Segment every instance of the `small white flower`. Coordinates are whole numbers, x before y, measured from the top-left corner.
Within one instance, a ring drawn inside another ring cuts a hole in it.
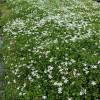
[[[69,81],[66,79],[65,78],[64,83],[67,83]]]
[[[44,72],[45,73],[47,73],[46,69]]]
[[[50,79],[53,78],[50,74],[48,76]]]
[[[96,43],[95,43],[96,45],[98,44]]]
[[[26,93],[23,93],[24,96]]]
[[[51,70],[55,67],[48,66],[48,69]]]
[[[30,80],[33,78],[29,77],[27,78]]]
[[[53,61],[53,57],[48,61],[51,62]]]
[[[69,66],[70,65],[73,63],[69,62]]]
[[[20,70],[16,69],[16,72]]]
[[[40,78],[40,76],[38,75],[35,76],[38,78]]]
[[[9,80],[8,85],[10,82]]]
[[[8,76],[5,76],[6,79]]]
[[[81,73],[77,73],[77,76],[81,75],[79,74]]]
[[[14,63],[11,63],[11,67],[13,64]]]
[[[16,76],[19,77],[20,77],[20,75]]]
[[[97,47],[100,48],[100,46]]]
[[[16,35],[18,33],[14,32],[12,34]]]
[[[47,80],[44,81],[47,82]]]
[[[63,69],[62,68],[58,71],[62,72]]]
[[[77,36],[73,37],[69,40],[72,40],[74,43],[75,41],[77,37]]]
[[[68,100],[73,100],[70,98],[68,98]]]
[[[26,83],[24,83],[24,88],[26,85]]]
[[[40,85],[37,86],[40,88]]]
[[[41,55],[38,57],[41,58]]]
[[[69,60],[73,63],[75,63],[75,60],[73,59]]]
[[[23,91],[23,88],[21,88],[21,91]]]
[[[84,63],[83,62],[84,65],[82,66],[86,66],[88,64]]]
[[[86,74],[90,72],[89,71],[85,71]]]
[[[97,68],[97,65],[92,65],[91,69],[92,68]]]
[[[68,60],[67,56],[65,59],[66,60]]]
[[[61,67],[62,66],[58,66],[59,70]]]
[[[30,68],[30,66],[27,66],[27,68]]]
[[[30,80],[30,82],[33,82],[35,80]]]
[[[43,96],[43,99],[46,99],[47,97],[48,96]]]
[[[58,93],[63,93],[61,92],[63,88],[59,87],[61,88],[58,88]]]
[[[72,84],[70,85],[72,85],[76,82],[72,82]]]
[[[62,86],[63,83],[59,82],[61,83],[56,83],[60,86]]]
[[[19,94],[20,95],[22,95],[21,91]]]
[[[83,48],[81,49],[85,50],[87,49]]]
[[[67,43],[68,43],[68,40],[63,40]]]
[[[32,75],[35,76],[36,76],[36,73],[32,72]]]
[[[96,85],[96,82],[94,81],[92,81],[91,84]]]
[[[57,85],[57,82],[54,82],[54,85]]]
[[[80,95],[81,95],[85,93],[86,95],[86,89],[82,89],[84,90],[81,90]]]
[[[62,76],[62,79],[66,79],[66,77]]]
[[[98,61],[98,64],[100,64],[100,61]]]
[[[13,80],[14,83],[16,83],[16,80]]]
[[[68,64],[66,61],[65,63],[66,67]]]
[[[57,43],[58,41],[57,37],[56,40],[55,39],[53,43]]]
[[[31,63],[33,63],[33,60],[31,60]]]
[[[18,91],[20,87],[17,87]]]
[[[56,47],[56,49],[59,49],[59,47]]]

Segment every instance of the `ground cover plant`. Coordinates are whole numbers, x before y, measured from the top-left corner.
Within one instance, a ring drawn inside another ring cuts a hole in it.
[[[2,58],[3,68],[2,73],[5,71],[1,78],[4,82],[0,88],[4,89],[1,95],[2,100],[10,100],[8,99],[17,100],[45,100],[43,99],[50,100],[92,100],[90,99],[96,100],[100,99],[100,19],[100,4],[91,0],[8,0],[5,4],[10,11],[8,16],[3,16],[1,22],[3,26],[3,31],[2,35],[3,35],[2,41],[3,41],[1,50],[3,55]]]

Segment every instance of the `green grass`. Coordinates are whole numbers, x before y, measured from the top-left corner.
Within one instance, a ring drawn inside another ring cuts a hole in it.
[[[100,19],[100,3],[97,3],[91,0],[76,0],[78,1],[72,0],[32,0],[8,0],[5,5],[9,11],[10,9],[9,15],[4,14],[1,21],[3,29],[2,47],[0,50],[2,53],[2,59],[3,67],[2,74],[0,78],[4,82],[0,88],[4,90],[1,94],[1,99],[4,100],[44,100],[42,99],[51,100],[96,100],[100,99]]]

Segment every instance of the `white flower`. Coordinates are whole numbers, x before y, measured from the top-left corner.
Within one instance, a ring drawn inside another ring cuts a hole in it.
[[[35,76],[36,76],[36,73],[32,72],[32,75]]]
[[[97,68],[97,65],[92,65],[91,69],[92,68]]]
[[[94,81],[92,81],[91,84],[96,85],[96,82]]]
[[[67,56],[65,59],[66,60],[68,60]]]
[[[57,82],[54,82],[54,85],[57,85]]]
[[[63,83],[59,82],[61,83],[54,82],[54,85],[57,85],[62,86]]]
[[[45,73],[47,73],[46,68],[44,72]]]
[[[8,76],[5,76],[6,79]]]
[[[77,36],[73,37],[69,40],[72,40],[74,43],[75,41],[77,37]]]
[[[64,83],[67,83],[69,81],[66,79],[65,78]]]
[[[26,83],[24,83],[24,88],[26,85]]]
[[[20,95],[22,95],[21,91],[19,94]]]
[[[76,82],[72,82],[72,84],[70,85],[72,85]]]
[[[24,96],[26,93],[23,93]]]
[[[98,61],[98,64],[100,64],[100,61]]]
[[[38,78],[40,78],[40,76],[38,75],[35,76]]]
[[[85,71],[86,74],[90,72],[89,71]]]
[[[53,57],[48,61],[51,62],[53,61]]]
[[[59,47],[56,47],[56,49],[59,49]]]
[[[58,66],[59,70],[61,67],[62,66]]]
[[[16,35],[17,33],[16,32],[12,32],[12,34]]]
[[[16,80],[13,80],[14,83],[16,83]]]
[[[46,51],[46,56],[49,52],[50,54],[50,51]]]
[[[16,76],[19,77],[20,77],[20,75]]]
[[[79,74],[81,73],[77,73],[77,76],[81,75]]]
[[[83,48],[81,49],[85,50],[87,49]]]
[[[66,79],[66,77],[62,76],[62,79]]]
[[[86,66],[88,64],[84,63],[83,62],[84,65],[82,66]]]
[[[86,95],[86,89],[84,90],[85,89],[81,90],[80,95],[84,94],[85,93]]]
[[[68,98],[68,100],[73,100],[70,98]]]
[[[18,91],[20,87],[17,87]]]
[[[57,37],[56,40],[55,39],[53,43],[57,43],[58,41]]]
[[[68,64],[66,61],[65,63],[66,67]]]
[[[43,96],[43,99],[46,99],[47,97],[48,96]]]
[[[37,86],[40,88],[40,85]]]
[[[10,82],[9,80],[8,85]]]
[[[21,88],[21,91],[23,91],[23,88]]]
[[[14,63],[11,63],[11,67],[13,64]]]
[[[73,63],[75,63],[75,60],[73,59],[69,60]]]
[[[50,79],[53,78],[50,74],[48,76]]]
[[[48,69],[51,70],[55,67],[48,66]]]
[[[69,62],[69,65],[73,64]]]
[[[63,88],[59,87],[61,88],[58,88],[58,93],[63,93],[61,92]]]

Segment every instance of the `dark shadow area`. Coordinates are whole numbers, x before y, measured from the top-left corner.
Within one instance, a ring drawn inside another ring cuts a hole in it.
[[[6,0],[2,0],[1,2],[0,0],[0,4],[3,4],[8,1]]]
[[[100,1],[100,0],[92,0],[95,1],[99,3]]]

